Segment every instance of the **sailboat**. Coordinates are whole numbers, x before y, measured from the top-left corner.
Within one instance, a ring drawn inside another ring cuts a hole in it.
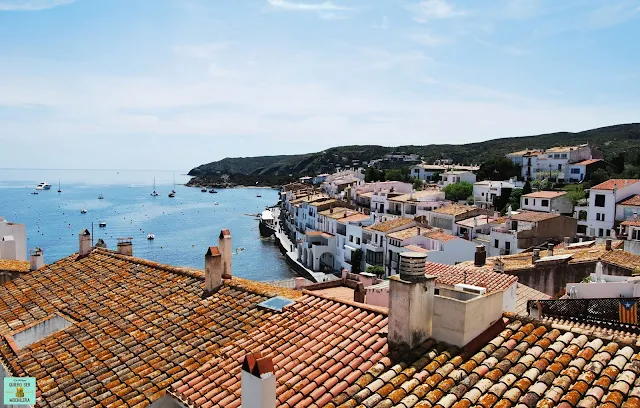
[[[59,188],[57,192],[60,193],[61,193],[60,180],[59,178]]]
[[[175,188],[175,172],[174,175],[173,188],[171,192],[168,196],[168,197],[173,198],[174,198],[176,193]]]
[[[155,185],[155,178],[154,176],[153,191],[151,194],[151,196],[155,196],[153,197],[160,195],[156,192]]]

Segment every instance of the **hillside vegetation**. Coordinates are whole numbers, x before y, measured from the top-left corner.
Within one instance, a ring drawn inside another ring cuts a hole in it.
[[[476,164],[496,157],[503,156],[507,153],[528,148],[549,148],[555,146],[572,145],[588,143],[604,154],[605,160],[624,152],[627,157],[640,156],[640,123],[604,127],[577,133],[563,132],[531,136],[496,139],[475,143],[458,145],[434,144],[420,146],[412,145],[393,147],[370,145],[343,146],[331,148],[321,152],[295,155],[290,155],[228,158],[196,167],[188,173],[192,176],[197,176],[203,179],[212,179],[221,174],[229,174],[233,179],[270,180],[283,179],[290,176],[309,175],[335,171],[336,165],[350,166],[353,160],[366,161],[383,158],[388,153],[420,154],[427,163],[442,158],[453,159],[455,163]],[[396,165],[408,165],[401,162]],[[386,163],[387,167],[394,164]]]

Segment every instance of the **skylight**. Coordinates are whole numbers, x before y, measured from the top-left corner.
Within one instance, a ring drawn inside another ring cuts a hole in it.
[[[273,311],[280,312],[287,306],[288,306],[296,302],[294,301],[280,296],[276,296],[261,303],[257,305],[260,307],[265,308]]]
[[[29,346],[51,335],[72,325],[72,322],[60,316],[56,315],[48,319],[17,333],[13,334],[13,339],[18,349],[21,349]]]

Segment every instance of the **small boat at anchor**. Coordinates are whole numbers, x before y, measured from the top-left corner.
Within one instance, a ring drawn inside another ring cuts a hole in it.
[[[100,223],[99,221],[99,227],[103,228],[107,226],[107,223],[105,221],[101,221]]]
[[[105,199],[104,198],[103,194],[99,194],[98,199],[103,200],[101,199]]]
[[[148,241],[149,240],[153,240],[155,239],[155,235],[153,233],[149,233],[147,236]]]
[[[86,214],[87,212],[87,210],[86,209],[82,209],[81,212],[81,214]]]
[[[202,192],[206,193],[207,191],[207,189],[206,188],[202,188],[201,191]]]
[[[218,192],[217,191],[216,192],[213,188],[209,190],[209,194],[210,193],[214,194]]]

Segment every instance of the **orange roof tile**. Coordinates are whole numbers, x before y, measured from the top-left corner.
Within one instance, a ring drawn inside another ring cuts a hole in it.
[[[531,198],[546,198],[550,199],[555,198],[566,195],[567,193],[563,191],[539,191],[537,192],[533,192],[522,196],[522,197]]]
[[[518,280],[517,276],[494,272],[490,270],[485,270],[468,268],[431,262],[426,262],[426,274],[436,276],[436,282],[443,285],[452,286],[463,283],[472,285],[485,287],[489,293],[493,292],[505,291]]]
[[[433,210],[434,213],[458,216],[470,212],[477,211],[477,208],[465,205],[457,204],[450,204],[452,205],[443,206]]]
[[[611,179],[592,187],[591,189],[604,190],[613,190],[614,187],[619,188],[639,182],[640,180],[636,179]]]
[[[640,206],[640,195],[635,195],[626,199],[619,203],[622,205],[636,206]]]
[[[573,165],[582,165],[586,166],[599,162],[604,161],[601,159],[588,159],[590,160],[586,160],[579,162]]]
[[[391,220],[375,224],[365,228],[365,229],[370,230],[381,232],[387,232],[400,227],[413,223],[414,221],[410,219],[406,218],[399,218]]]
[[[232,341],[243,338],[248,331],[271,318],[273,313],[255,306],[273,296],[300,297],[300,292],[236,278],[229,280],[213,295],[203,300],[204,282],[202,271],[178,268],[97,249],[81,259],[75,254],[13,280],[0,286],[0,356],[12,375],[35,377],[42,400],[37,406],[57,407],[73,405],[87,407],[105,405],[130,407],[147,406],[163,396],[168,386],[212,359]],[[71,326],[23,348],[16,354],[5,338],[57,313],[74,322]]]
[[[634,226],[639,227],[640,225],[640,220],[628,220],[622,222],[621,225],[626,226]]]
[[[540,212],[528,211],[522,211],[517,214],[513,214],[511,219],[516,221],[535,222],[543,221],[555,218],[560,216],[560,214]]]
[[[30,263],[27,261],[16,260],[0,259],[0,272],[4,271],[11,272],[30,272]]]
[[[444,232],[445,231],[439,230],[435,230],[425,234],[424,233],[425,237],[443,242],[446,242],[457,239],[457,237]]]

